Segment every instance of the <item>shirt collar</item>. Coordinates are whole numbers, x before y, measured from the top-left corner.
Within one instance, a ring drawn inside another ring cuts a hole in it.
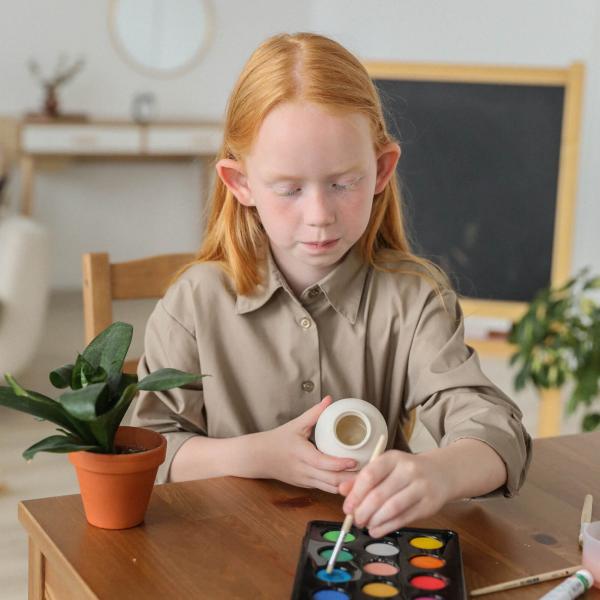
[[[348,319],[352,324],[356,322],[367,274],[369,270],[368,266],[363,260],[356,245],[346,255],[336,268],[312,287],[319,286],[327,298],[329,302],[338,313]]]
[[[273,259],[270,250],[267,254],[267,258],[263,263],[264,272],[261,284],[257,287],[251,295],[244,295],[238,294],[236,302],[236,312],[239,314],[244,314],[255,310],[263,306],[272,296],[278,289],[284,287],[284,281]]]
[[[309,290],[320,288],[333,308],[353,324],[356,322],[361,299],[366,277],[369,269],[362,259],[358,249],[355,245],[346,255],[335,269],[304,292],[303,297]],[[294,296],[283,276],[280,272],[270,252],[264,264],[265,271],[263,281],[256,289],[252,295],[237,295],[236,310],[238,314],[244,314],[258,309],[268,302],[275,292],[281,287]]]

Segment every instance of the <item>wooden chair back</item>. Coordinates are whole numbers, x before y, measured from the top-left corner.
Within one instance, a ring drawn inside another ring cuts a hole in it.
[[[85,253],[82,258],[83,280],[83,297],[85,336],[85,344],[89,343],[94,337],[113,322],[112,301],[122,299],[136,299],[161,298],[175,273],[194,258],[193,254],[173,254],[161,255],[119,263],[110,263],[109,253]],[[137,358],[126,361],[124,368],[126,372],[135,373],[137,365]]]
[[[416,423],[416,408],[409,411],[407,420],[402,424],[402,430],[405,438],[407,442],[409,442],[415,427]]]

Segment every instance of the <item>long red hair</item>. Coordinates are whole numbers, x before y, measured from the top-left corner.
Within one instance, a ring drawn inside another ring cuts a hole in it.
[[[338,43],[326,37],[311,33],[278,34],[264,41],[250,57],[236,83],[227,105],[223,143],[215,162],[226,157],[241,161],[247,155],[265,117],[276,106],[287,101],[304,101],[317,104],[337,113],[361,113],[369,119],[376,154],[393,140],[387,130],[378,93],[366,69],[355,56]],[[177,275],[193,264],[206,261],[217,261],[229,275],[238,294],[250,295],[262,280],[262,266],[267,246],[267,239],[255,208],[242,205],[217,176],[212,192],[204,239],[196,258]],[[395,172],[384,190],[375,196],[370,221],[358,244],[364,261],[378,269],[398,271],[389,264],[403,261],[402,272],[413,272],[430,279],[436,290],[449,284],[437,266],[411,252],[403,221],[397,177]]]

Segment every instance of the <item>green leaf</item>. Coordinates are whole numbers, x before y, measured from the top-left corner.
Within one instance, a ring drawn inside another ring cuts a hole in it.
[[[105,412],[110,408],[110,397],[108,388],[106,383],[94,383],[79,389],[67,391],[60,396],[58,401],[71,416],[79,420],[88,422],[92,421]]]
[[[570,279],[563,285],[555,290],[554,291],[558,293],[559,292],[563,292],[568,290],[572,288],[575,284],[579,278],[587,272],[587,268],[585,268],[574,277]]]
[[[518,352],[512,354],[510,358],[509,364],[512,366],[513,365],[520,360],[521,356],[522,355]]]
[[[137,386],[139,390],[152,391],[162,391],[193,383],[205,377],[207,375],[187,373],[176,369],[164,368],[156,371],[146,376],[139,382]]]
[[[592,413],[587,415],[583,418],[582,425],[582,429],[587,432],[597,430],[600,426],[600,414],[596,413]]]
[[[27,391],[14,379],[10,373],[6,373],[4,377],[7,382],[8,382],[10,387],[14,393],[16,395],[20,397],[27,397],[28,395]]]
[[[72,375],[74,367],[74,364],[68,364],[61,367],[50,372],[49,377],[51,384],[55,387],[61,389],[69,387],[72,379]]]
[[[61,405],[52,399],[37,393],[18,388],[26,393],[23,395],[15,393],[14,389],[2,386],[0,389],[0,404],[13,409],[51,422],[77,434],[77,430],[74,426],[69,416]]]
[[[108,377],[106,371],[101,367],[97,367],[95,370],[91,365],[88,367],[84,367],[81,373],[82,383],[85,386],[94,383],[106,382]]]
[[[116,392],[114,395],[120,398],[123,392],[129,385],[133,384],[137,384],[138,380],[138,376],[135,374],[126,373],[122,373],[117,388]]]
[[[92,364],[82,355],[78,354],[77,359],[72,371],[71,380],[71,385],[72,389],[80,389],[91,383],[103,382],[107,380],[107,375],[105,370],[100,366],[96,366]]]
[[[600,376],[600,371],[596,368],[582,368],[576,372],[576,384],[573,395],[577,403],[582,403],[589,405],[598,393],[598,379]]]
[[[75,438],[62,435],[53,435],[42,440],[31,446],[23,452],[23,457],[27,460],[31,460],[37,452],[43,451],[57,453],[64,453],[85,450],[98,450],[97,446],[83,444]]]
[[[565,408],[567,416],[568,415],[572,415],[576,410],[577,406],[579,402],[577,397],[575,395],[571,395],[567,402],[566,409]]]
[[[119,426],[138,390],[137,384],[130,384],[125,389],[117,402],[113,408],[90,423],[91,428],[96,438],[106,453],[114,453],[114,437]]]
[[[600,277],[594,277],[586,282],[583,287],[584,290],[595,289],[599,289],[600,287]]]
[[[83,356],[94,368],[101,367],[105,370],[111,391],[115,390],[119,381],[124,361],[131,342],[133,331],[133,327],[129,324],[121,322],[115,322],[93,339],[83,352]]]
[[[514,381],[514,385],[516,390],[520,390],[524,388],[528,380],[529,374],[529,370],[524,366],[518,373]]]
[[[81,379],[81,372],[83,368],[83,357],[78,353],[74,367],[71,374],[71,380],[70,385],[71,389],[75,390],[80,389],[83,385]]]

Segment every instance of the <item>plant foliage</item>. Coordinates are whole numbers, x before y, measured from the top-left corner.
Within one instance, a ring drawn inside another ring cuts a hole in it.
[[[49,375],[50,381],[54,387],[66,390],[56,399],[25,389],[9,374],[4,375],[9,386],[0,386],[0,404],[58,425],[58,434],[45,438],[24,451],[23,456],[29,460],[39,451],[62,453],[82,450],[108,454],[117,453],[114,443],[115,434],[129,406],[139,390],[162,391],[193,383],[201,379],[204,375],[187,373],[174,369],[166,368],[155,371],[139,381],[136,375],[123,373],[122,368],[132,339],[133,327],[127,323],[115,322],[93,339],[83,352],[77,356],[74,364],[67,364],[52,371]]]
[[[585,268],[561,287],[544,289],[538,293],[521,319],[514,324],[508,340],[517,346],[517,350],[512,356],[510,362],[519,366],[514,382],[516,389],[521,389],[529,382],[539,388],[560,388],[570,380],[575,386],[567,404],[567,413],[571,414],[581,405],[585,405],[586,413],[582,422],[583,431],[590,431],[600,427],[600,413],[593,409],[594,400],[598,398],[600,377],[600,304],[593,298],[594,290],[600,290],[600,276],[589,276],[589,269]]]

